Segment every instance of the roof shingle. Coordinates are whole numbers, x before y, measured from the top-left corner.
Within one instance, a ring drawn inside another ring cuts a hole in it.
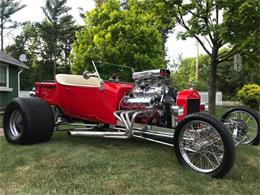
[[[11,56],[7,54],[2,51],[0,51],[0,62],[2,62],[17,66],[19,67],[28,69],[29,67],[24,64]]]

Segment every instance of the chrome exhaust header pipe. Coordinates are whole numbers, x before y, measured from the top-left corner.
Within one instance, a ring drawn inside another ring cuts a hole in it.
[[[103,137],[118,136],[124,136],[125,134],[125,132],[108,132],[92,131],[70,131],[69,130],[68,135],[73,136],[86,136],[99,137]]]
[[[73,136],[90,136],[95,137],[114,138],[128,139],[132,137],[133,137],[133,130],[135,119],[139,114],[151,112],[149,111],[143,111],[131,110],[129,111],[118,111],[114,112],[114,115],[117,119],[118,120],[122,122],[125,127],[125,131],[123,132],[111,132],[93,131],[70,131],[69,130],[68,135]],[[132,116],[131,117],[128,115],[132,114]]]

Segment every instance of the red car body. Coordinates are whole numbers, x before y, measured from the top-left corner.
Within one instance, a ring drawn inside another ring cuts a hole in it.
[[[116,119],[114,115],[114,111],[120,110],[120,102],[124,95],[132,91],[134,84],[129,83],[115,82],[111,82],[107,81],[103,83],[101,87],[91,86],[75,86],[65,85],[60,83],[56,81],[57,82],[47,82],[41,83],[39,82],[35,83],[36,91],[36,96],[46,101],[51,105],[55,106],[59,108],[63,111],[65,115],[85,120],[113,125],[117,124],[116,123]],[[192,89],[184,90],[178,93],[176,105],[183,107],[183,114],[178,116],[178,121],[180,121],[184,118],[190,113],[195,111],[199,112],[203,109],[200,105],[200,96],[196,90]]]
[[[109,124],[115,124],[116,120],[113,113],[119,109],[120,102],[125,93],[127,93],[131,91],[134,85],[129,83],[125,83],[103,82],[102,88],[98,87],[88,86],[70,86],[61,84],[57,82],[53,83],[40,83],[35,83],[36,91],[36,96],[41,98],[46,101],[50,104],[58,107],[68,116],[82,119],[87,120]]]

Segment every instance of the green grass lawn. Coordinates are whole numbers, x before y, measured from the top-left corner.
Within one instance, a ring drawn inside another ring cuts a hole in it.
[[[50,142],[46,143],[27,146],[18,146],[9,144],[5,141],[4,137],[0,137],[0,194],[112,194],[217,194],[259,194],[260,172],[260,147],[246,146],[241,146],[237,148],[236,159],[235,165],[229,174],[223,179],[213,179],[206,176],[195,173],[182,167],[178,162],[175,156],[173,148],[137,139],[127,140],[116,140],[96,138],[78,137],[68,137],[65,132],[56,132]]]

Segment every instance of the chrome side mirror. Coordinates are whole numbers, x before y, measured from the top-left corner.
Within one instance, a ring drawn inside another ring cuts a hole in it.
[[[85,71],[84,70],[83,77],[83,78],[88,79],[91,77],[97,77],[96,73],[92,73]]]

